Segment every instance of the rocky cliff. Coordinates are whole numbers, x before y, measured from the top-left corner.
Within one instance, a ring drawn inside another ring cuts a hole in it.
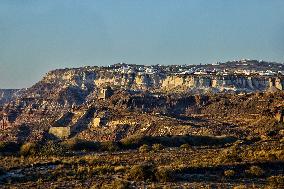
[[[0,89],[0,105],[2,105],[8,102],[13,98],[17,96],[17,93],[20,91],[17,89]]]
[[[213,75],[174,74],[157,72],[152,74],[142,73],[138,72],[134,73],[120,73],[110,69],[94,67],[90,67],[88,68],[77,69],[57,70],[49,73],[43,78],[44,79],[26,91],[26,94],[31,93],[35,95],[46,95],[46,93],[52,93],[56,91],[74,91],[78,93],[82,96],[86,97],[97,89],[108,86],[117,89],[146,90],[153,90],[161,92],[177,90],[185,92],[190,91],[201,91],[224,92],[228,91],[243,92],[265,91],[270,87],[274,87],[282,91],[283,87],[284,81],[282,76],[264,76],[254,75],[250,76],[240,75],[227,75],[223,76]]]
[[[21,127],[28,128],[32,139],[45,136],[42,134],[56,126],[59,120],[67,115],[72,115],[69,121],[64,121],[60,126],[59,130],[70,129],[70,136],[100,140],[117,140],[136,133],[153,134],[158,135],[162,133],[173,134],[180,134],[196,132],[211,134],[215,132],[222,133],[219,128],[226,127],[230,124],[201,119],[202,124],[195,122],[185,122],[176,118],[185,115],[204,114],[216,117],[234,117],[238,115],[246,116],[249,109],[252,115],[262,115],[264,110],[271,108],[281,102],[277,100],[272,107],[269,97],[255,97],[251,105],[249,93],[245,98],[241,95],[235,95],[230,93],[265,91],[275,92],[283,90],[284,79],[282,75],[269,76],[236,74],[221,75],[216,73],[200,75],[167,71],[167,67],[155,67],[149,71],[145,70],[141,71],[134,67],[127,68],[128,71],[115,67],[90,67],[54,70],[46,74],[43,79],[30,88],[19,91],[0,91],[4,105],[0,105],[0,118],[7,121],[7,124],[2,124],[2,130],[8,131],[0,133],[0,139],[7,140],[12,137],[21,138],[16,135],[10,135],[12,129],[17,133]],[[107,99],[99,95],[101,89],[105,89],[108,85],[113,90]],[[216,126],[216,130],[204,128],[209,123]],[[176,129],[175,125],[183,125]],[[262,108],[257,107],[262,103]],[[104,116],[99,115],[104,111]],[[188,128],[187,124],[193,125]],[[232,96],[221,96],[227,94]],[[222,107],[226,109],[221,111]],[[244,101],[241,105],[240,101]],[[254,110],[262,110],[257,112]]]
[[[2,108],[5,112],[33,112],[34,110],[49,111],[54,111],[58,109],[67,109],[76,106],[90,103],[97,100],[101,89],[109,86],[116,91],[123,90],[129,90],[135,92],[148,92],[161,94],[174,93],[185,93],[194,94],[226,92],[233,93],[265,91],[275,92],[283,89],[284,79],[282,75],[270,76],[236,74],[221,75],[215,74],[198,75],[173,72],[165,66],[161,67],[156,65],[149,74],[145,69],[141,71],[133,65],[127,67],[127,71],[121,69],[122,65],[109,67],[88,67],[69,69],[60,69],[51,71],[44,76],[43,79],[30,88],[19,91],[15,90],[4,90],[0,91],[0,105],[6,103]]]

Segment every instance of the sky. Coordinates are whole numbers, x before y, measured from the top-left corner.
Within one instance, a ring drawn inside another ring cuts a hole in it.
[[[29,87],[42,78],[44,74],[51,70],[59,68],[101,65],[109,65],[121,62],[133,64],[202,64],[246,58],[271,61],[284,62],[284,0],[278,0],[0,0],[0,88],[22,88]]]

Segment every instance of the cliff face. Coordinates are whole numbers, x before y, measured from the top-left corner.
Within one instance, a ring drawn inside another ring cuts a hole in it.
[[[28,104],[27,99],[41,99],[45,104],[55,106],[64,106],[79,105],[89,100],[93,100],[98,94],[99,90],[104,87],[109,86],[115,89],[127,89],[139,91],[164,92],[189,92],[193,93],[218,92],[245,92],[264,91],[268,89],[275,91],[283,89],[283,76],[276,76],[278,72],[284,73],[284,68],[283,64],[265,62],[251,61],[247,60],[244,62],[230,62],[214,65],[173,65],[169,66],[155,65],[151,66],[139,65],[117,64],[106,67],[87,67],[67,69],[60,69],[52,71],[45,75],[43,79],[30,88],[22,90],[13,96],[13,91],[0,91],[0,106],[7,102],[15,103],[16,98],[24,103],[24,107]],[[244,75],[250,69],[254,75]],[[202,75],[187,74],[192,73],[198,74],[206,73],[208,74]],[[267,76],[272,73],[275,76]]]
[[[127,89],[139,91],[146,91],[167,93],[176,92],[189,92],[193,93],[216,92],[247,92],[264,91],[268,89],[272,91],[282,90],[284,82],[283,77],[273,76],[264,76],[226,75],[222,76],[216,75],[172,74],[169,72],[157,71],[153,73],[148,73],[136,71],[126,73],[120,72],[113,68],[99,67],[86,67],[82,68],[54,70],[45,75],[43,79],[30,88],[20,91],[10,90],[0,91],[0,103],[4,104],[9,101],[9,106],[14,109],[29,112],[36,109],[44,111],[54,111],[61,108],[69,108],[75,105],[87,104],[96,99],[100,90],[108,85],[114,89]],[[5,105],[4,108],[9,109]]]
[[[213,92],[232,91],[243,92],[264,91],[268,88],[272,88],[277,91],[283,89],[283,77],[231,75],[220,76],[216,75],[202,75],[174,74],[159,72],[149,74],[137,72],[127,73],[122,73],[109,68],[88,67],[86,68],[57,70],[50,72],[39,82],[27,89],[16,92],[17,96],[2,107],[1,112],[9,122],[4,129],[9,133],[18,133],[17,128],[27,124],[31,131],[30,140],[45,136],[43,133],[47,131],[57,135],[62,131],[65,136],[78,136],[83,138],[88,137],[92,140],[118,140],[129,135],[140,133],[151,135],[196,133],[213,133],[224,134],[222,128],[226,129],[227,126],[213,121],[208,124],[207,120],[203,121],[184,122],[182,116],[187,115],[203,114],[209,117],[232,117],[239,116],[241,120],[247,115],[261,115],[268,109],[271,114],[273,106],[279,105],[280,100],[274,103],[269,102],[274,99],[266,96],[278,94],[279,93],[267,94],[252,94],[254,100],[250,100],[250,93],[244,96],[223,93],[218,95],[204,94],[195,94],[208,91]],[[107,86],[112,86],[113,94],[104,99],[98,99],[98,92]],[[18,136],[0,134],[0,140],[9,140]],[[215,124],[217,130],[211,129],[203,130],[204,126]],[[63,117],[68,117],[67,121],[61,121]],[[181,115],[179,119],[175,119],[175,115]],[[283,99],[282,95],[275,100]],[[103,117],[99,114],[104,112]],[[234,131],[233,127],[229,133]],[[182,92],[192,92],[185,94]],[[1,97],[5,97],[3,92]],[[9,129],[15,129],[10,132]]]
[[[55,107],[69,107],[82,104],[97,97],[99,90],[109,85],[114,89],[126,89],[142,91],[160,92],[164,93],[173,92],[188,92],[192,93],[219,92],[246,92],[265,91],[268,89],[273,89],[272,91],[283,89],[284,80],[282,77],[272,76],[263,76],[227,75],[223,76],[213,75],[207,75],[171,74],[156,72],[158,73],[149,74],[137,72],[135,73],[121,73],[109,68],[91,67],[85,67],[87,68],[69,69],[57,70],[49,72],[42,80],[30,88],[23,90],[18,98],[22,104],[25,102],[24,106],[30,106],[35,102],[33,100],[26,102],[28,98],[42,99],[40,100],[36,100],[40,105],[40,107],[50,106]]]
[[[210,75],[180,75],[158,74],[160,73],[152,74],[130,73],[119,73],[108,70],[102,70],[98,68],[88,68],[90,69],[77,70],[55,71],[46,75],[43,80],[31,88],[32,91],[40,86],[43,87],[45,86],[65,88],[71,87],[80,89],[80,90],[89,92],[101,87],[109,86],[116,88],[139,90],[146,90],[167,91],[176,89],[180,91],[201,90],[213,90],[217,92],[228,91],[232,90],[235,91],[244,91],[248,92],[259,91],[264,91],[270,87],[275,87],[282,91],[284,82],[282,77],[270,76],[255,76],[233,75],[222,76]]]

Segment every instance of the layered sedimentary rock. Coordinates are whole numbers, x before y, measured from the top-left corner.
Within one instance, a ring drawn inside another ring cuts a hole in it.
[[[284,78],[280,73],[268,76],[255,73],[250,75],[230,73],[220,71],[196,74],[200,68],[193,74],[183,71],[190,69],[176,66],[155,66],[116,65],[108,67],[90,67],[54,70],[45,75],[43,79],[30,88],[14,91],[0,91],[0,114],[0,120],[2,124],[0,135],[0,140],[34,140],[38,140],[51,134],[59,138],[76,137],[93,140],[118,140],[138,133],[148,135],[199,133],[212,134],[225,133],[228,125],[222,123],[202,121],[202,119],[194,119],[194,115],[217,118],[232,117],[239,116],[240,120],[244,118],[255,119],[264,115],[269,119],[274,119],[274,107],[283,106],[281,99],[284,93],[275,93],[283,89]],[[231,93],[253,92],[258,91],[268,91],[273,93],[263,93],[235,95]],[[217,130],[204,128],[211,124],[216,125]],[[193,117],[187,121],[182,118],[188,115]],[[278,95],[278,98],[270,98],[270,95]],[[232,127],[228,133],[234,132]],[[29,139],[21,137],[29,135]],[[20,128],[26,128],[23,133]],[[221,94],[211,94],[221,92]]]
[[[114,91],[121,90],[127,90],[143,92],[149,91],[153,93],[190,92],[188,93],[223,92],[246,92],[265,91],[269,88],[269,91],[275,91],[282,90],[284,80],[282,76],[266,76],[252,75],[248,76],[242,75],[208,75],[180,74],[174,74],[167,72],[158,71],[150,74],[143,72],[121,73],[111,68],[93,67],[87,67],[83,68],[55,70],[48,73],[42,80],[31,87],[16,93],[10,93],[9,97],[0,93],[7,103],[2,108],[5,113],[14,121],[18,114],[26,115],[27,119],[30,114],[39,111],[46,114],[60,110],[61,113],[75,106],[89,103],[97,99],[104,99],[108,96],[106,93],[101,97],[100,91],[109,87]]]
[[[40,84],[43,85],[53,84],[55,86],[63,86],[60,88],[66,88],[71,87],[79,89],[83,92],[87,92],[88,93],[98,88],[101,88],[107,86],[111,86],[112,88],[140,90],[156,90],[164,91],[176,89],[184,91],[197,90],[207,90],[211,89],[217,92],[220,91],[244,91],[248,92],[259,91],[263,91],[273,86],[282,91],[284,82],[282,77],[272,76],[260,76],[228,75],[224,76],[210,75],[175,75],[155,73],[157,74],[134,73],[126,74],[113,72],[109,70],[101,70],[91,68],[93,69],[85,69],[80,72],[72,70],[55,72],[50,73],[38,84],[34,86],[35,87]]]

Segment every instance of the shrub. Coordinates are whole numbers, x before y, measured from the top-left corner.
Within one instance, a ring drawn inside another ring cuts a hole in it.
[[[125,181],[119,180],[115,180],[109,185],[104,185],[100,188],[105,189],[115,189],[113,188],[118,189],[126,189],[130,188],[130,183]]]
[[[76,139],[68,139],[70,140],[66,140],[60,144],[63,146],[68,150],[75,150],[75,149],[77,145],[78,140]]]
[[[157,169],[155,173],[156,179],[160,182],[172,182],[173,180],[173,174],[174,176],[172,169],[169,167],[161,167],[157,168]]]
[[[143,142],[143,137],[141,136],[132,136],[121,140],[121,142],[122,146],[126,149],[134,149],[139,147],[139,145],[141,145],[142,140]]]
[[[5,170],[4,169],[0,167],[0,175],[1,175],[5,174]]]
[[[115,169],[114,170],[117,174],[119,172],[120,173],[124,173],[126,171],[126,167],[124,166],[117,166],[113,168]]]
[[[224,172],[224,176],[227,177],[231,178],[235,176],[235,171],[233,170],[225,170]]]
[[[280,151],[276,151],[275,154],[278,160],[284,160],[284,150],[278,150]]]
[[[86,151],[97,151],[99,149],[100,145],[101,144],[91,141],[75,139],[71,139],[73,140],[69,140],[63,143],[62,143],[64,147],[70,150],[79,151],[85,150]]]
[[[46,144],[42,145],[39,151],[39,154],[45,156],[54,156],[52,155],[58,156],[62,156],[66,155],[67,149],[66,147],[58,143],[51,141],[47,142]]]
[[[275,189],[282,188],[284,187],[284,176],[272,176],[268,178],[267,181],[267,186],[274,189],[275,187]]]
[[[82,158],[82,162],[83,161],[88,164],[91,165],[97,164],[98,162],[98,157],[93,155],[86,155]]]
[[[150,146],[149,146],[146,144],[142,145],[139,149],[139,152],[145,153],[143,152],[149,152],[151,150]]]
[[[76,175],[80,176],[87,175],[91,175],[92,173],[90,167],[85,166],[81,166],[81,165],[77,167],[76,171]]]
[[[236,139],[237,138],[228,136],[222,137],[202,136],[184,135],[186,136],[173,136],[169,135],[163,136],[143,136],[135,135],[137,136],[132,136],[121,140],[121,145],[126,149],[132,148],[130,149],[138,148],[140,145],[145,144],[152,145],[156,143],[159,143],[165,146],[170,147],[177,147],[183,144],[187,143],[191,145],[198,145],[196,146],[205,145],[224,145],[230,143],[230,144],[236,141]]]
[[[245,171],[247,175],[248,174],[250,176],[254,177],[258,177],[263,176],[265,172],[264,171],[263,169],[258,166],[251,166],[250,169]]]
[[[220,162],[224,163],[241,162],[242,160],[242,156],[241,158],[242,153],[238,145],[234,145],[229,148],[230,149],[225,149],[220,153],[220,157],[219,158]]]
[[[162,150],[164,148],[163,145],[159,144],[154,144],[152,147],[153,150],[156,151]]]
[[[239,185],[237,186],[236,186],[232,189],[248,189],[248,187],[244,185]]]
[[[155,180],[154,167],[151,165],[134,165],[129,171],[127,175],[127,179],[129,180],[138,181],[153,181]]]
[[[20,155],[26,156],[31,155],[35,155],[37,150],[36,147],[38,146],[34,143],[29,142],[24,144],[23,144],[20,149]]]
[[[261,137],[257,136],[247,136],[249,137],[245,137],[247,138],[245,139],[247,143],[253,143],[257,142],[261,140]]]
[[[179,147],[183,150],[191,150],[191,146],[190,145],[186,143],[187,144],[183,144]]]
[[[116,142],[108,141],[110,142],[105,142],[101,143],[100,149],[104,151],[109,151],[111,152],[120,150],[120,148]]]
[[[113,173],[114,169],[112,166],[106,165],[101,165],[103,166],[98,166],[93,168],[93,172],[100,175],[104,175],[106,174]]]
[[[14,155],[18,153],[20,148],[20,145],[14,142],[0,142],[0,154],[9,155]]]

